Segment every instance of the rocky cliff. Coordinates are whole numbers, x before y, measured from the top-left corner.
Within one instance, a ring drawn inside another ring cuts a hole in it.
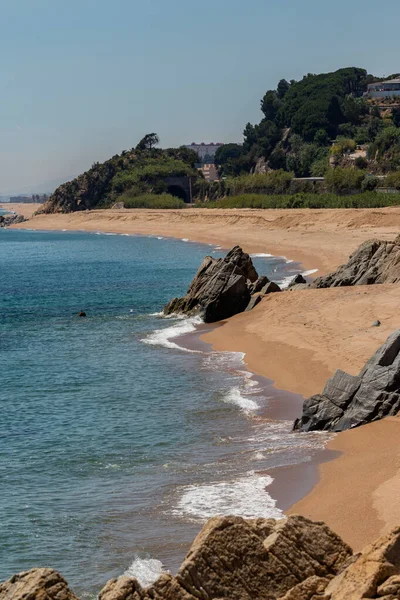
[[[359,554],[353,555],[352,550],[324,524],[298,516],[292,516],[283,520],[261,519],[246,520],[239,517],[213,518],[205,525],[193,544],[176,576],[164,574],[150,587],[143,589],[136,579],[124,576],[110,580],[99,594],[99,600],[354,600],[375,599],[394,600],[400,598],[400,526]],[[0,586],[0,600],[78,600],[58,573],[50,569],[33,569],[14,576]]]
[[[364,285],[388,283],[396,283],[400,282],[400,234],[393,242],[374,240],[369,240],[364,243],[350,256],[349,261],[330,274],[317,278],[309,287],[316,288],[337,287],[341,286]]]
[[[328,380],[322,394],[313,396],[304,402],[302,416],[294,422],[294,429],[304,431],[322,430],[331,431],[340,431],[378,420],[386,416],[395,415],[400,411],[400,329],[395,331],[377,351],[362,369],[358,376],[353,376],[338,369],[333,377]]]
[[[210,256],[205,257],[192,282],[184,298],[174,298],[164,309],[164,314],[168,315],[173,313],[190,314],[200,313],[206,322],[214,322],[225,319],[254,306],[258,303],[263,295],[280,291],[279,287],[265,276],[258,277],[250,256],[244,252],[239,246],[235,246],[224,258],[215,259]]]

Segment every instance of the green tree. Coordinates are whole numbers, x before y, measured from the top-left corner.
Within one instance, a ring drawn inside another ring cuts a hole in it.
[[[142,151],[147,150],[152,150],[155,146],[159,144],[159,136],[155,133],[151,133],[146,135],[145,135],[136,146],[136,150]]]
[[[264,96],[261,102],[261,109],[267,121],[275,121],[278,111],[281,106],[281,102],[278,95],[276,91],[272,90],[268,90]]]
[[[290,87],[290,83],[285,80],[286,79],[281,79],[278,84],[277,87],[277,94],[280,99],[283,99]]]

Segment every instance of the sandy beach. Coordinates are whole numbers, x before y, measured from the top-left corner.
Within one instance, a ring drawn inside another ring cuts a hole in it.
[[[250,313],[239,314],[202,337],[216,349],[246,352],[245,360],[251,370],[274,380],[277,387],[308,396],[321,391],[327,379],[338,367],[355,375],[388,335],[399,326],[400,285],[375,286],[296,291],[268,296]],[[305,270],[316,269],[322,274],[332,270],[345,261],[361,242],[371,238],[393,239],[400,229],[400,206],[386,209],[354,210],[212,210],[188,208],[184,210],[158,211],[139,210],[133,211],[90,211],[61,215],[38,215],[17,227],[53,230],[65,229],[168,236],[215,244],[227,248],[239,243],[247,252],[280,255],[302,263]],[[341,452],[339,458],[319,466],[320,480],[308,495],[293,506],[291,510],[326,522],[357,550],[393,526],[400,524],[400,505],[397,500],[400,487],[400,471],[398,441],[400,430],[400,418],[389,418],[380,422],[337,435],[329,444],[329,448]],[[382,324],[378,329],[370,326],[378,318]]]

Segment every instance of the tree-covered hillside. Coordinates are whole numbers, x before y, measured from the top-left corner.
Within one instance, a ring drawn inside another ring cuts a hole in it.
[[[287,81],[282,79],[275,90],[268,90],[261,101],[261,110],[264,116],[258,124],[247,124],[244,130],[244,145],[231,144],[218,150],[216,158],[222,175],[234,176],[253,170],[260,159],[264,159],[267,168],[284,170],[295,173],[296,177],[323,176],[327,169],[333,140],[351,140],[355,144],[372,145],[368,157],[379,161],[378,170],[392,170],[400,166],[400,149],[392,146],[389,153],[384,149],[390,137],[397,146],[398,142],[392,128],[400,126],[400,110],[393,104],[384,111],[363,95],[369,83],[377,79],[360,68],[351,67],[325,74],[308,74],[300,81]],[[393,132],[386,132],[387,127]]]
[[[200,173],[193,167],[199,158],[196,153],[184,147],[163,150],[155,148],[158,138],[156,134],[149,134],[142,139],[136,147],[115,156],[103,163],[95,163],[90,169],[71,181],[59,186],[51,196],[43,208],[44,212],[67,212],[110,206],[122,198],[127,201],[133,198],[152,195],[156,196],[165,195],[168,190],[164,180],[167,177],[188,175],[198,177]]]

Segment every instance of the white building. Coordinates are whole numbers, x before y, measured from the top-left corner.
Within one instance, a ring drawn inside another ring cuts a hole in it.
[[[223,143],[214,143],[212,142],[208,144],[203,142],[199,143],[192,142],[190,145],[186,145],[187,148],[196,151],[201,161],[207,156],[213,158],[218,148],[224,145]]]

